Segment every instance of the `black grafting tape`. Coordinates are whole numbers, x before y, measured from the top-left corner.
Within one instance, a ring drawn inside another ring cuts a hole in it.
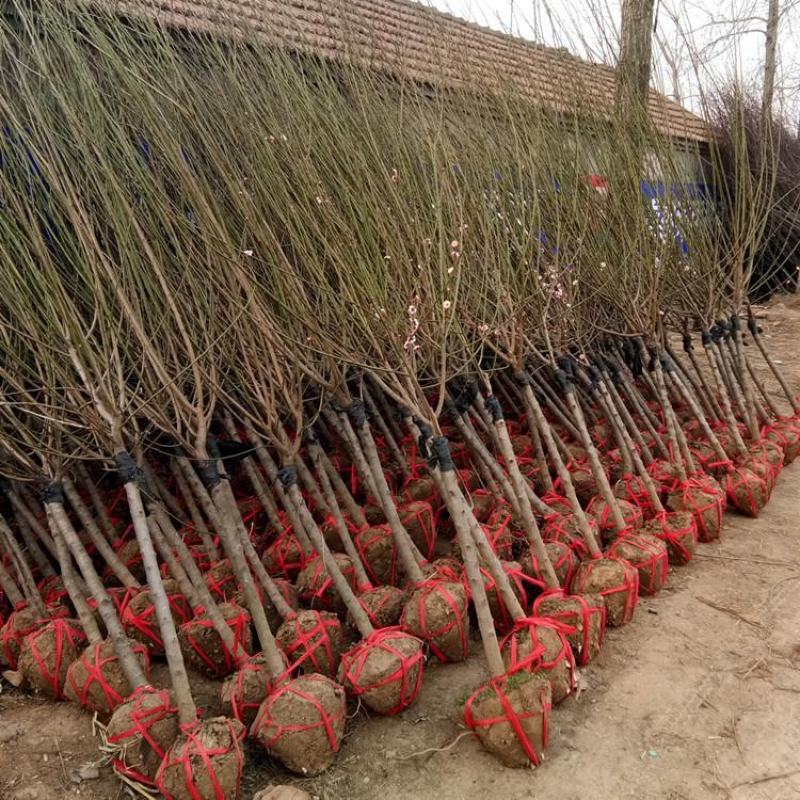
[[[362,400],[358,399],[354,399],[350,404],[347,409],[348,416],[355,430],[360,430],[366,425],[367,421],[366,407]]]
[[[196,469],[206,489],[212,491],[221,482],[222,478],[220,474],[216,460],[212,459],[206,460],[198,460],[196,463]]]
[[[485,400],[485,406],[494,424],[503,420],[503,410],[497,397],[493,395],[489,395]]]
[[[54,504],[63,505],[65,501],[64,491],[61,483],[53,482],[46,485],[40,494],[40,498],[43,504]]]
[[[287,490],[296,484],[297,484],[297,469],[291,465],[286,465],[279,470],[277,476],[284,490]]]
[[[431,444],[431,452],[430,463],[438,467],[443,472],[448,472],[455,471],[455,465],[452,459],[450,451],[449,442],[446,437],[436,437]]]

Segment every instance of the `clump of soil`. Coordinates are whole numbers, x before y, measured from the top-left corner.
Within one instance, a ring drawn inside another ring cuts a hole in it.
[[[223,678],[232,673],[237,667],[235,658],[214,628],[210,618],[203,616],[198,616],[180,626],[178,630],[178,637],[181,649],[188,664],[192,669],[213,678]],[[221,603],[219,607],[220,612],[233,632],[235,638],[249,654],[252,650],[252,634],[249,616],[245,610],[233,603]]]
[[[261,652],[249,657],[236,672],[225,680],[221,688],[221,701],[223,714],[234,718],[249,728],[252,724],[263,701],[276,685],[270,674],[265,654]],[[281,650],[285,673],[280,680],[285,680],[289,673],[288,659]]]
[[[552,619],[562,626],[562,631],[571,647],[578,665],[585,666],[599,653],[605,632],[606,614],[604,598],[597,595],[567,595],[560,592],[543,594],[534,602],[533,615]]]
[[[588,557],[588,548],[580,531],[578,519],[572,512],[561,514],[555,514],[547,518],[541,532],[545,542],[562,542],[571,548],[579,561]],[[597,523],[592,517],[587,517],[587,522],[596,539],[599,535]]]
[[[670,462],[660,459],[656,459],[646,469],[658,486],[662,499],[676,491],[679,487],[681,482],[681,475],[678,467]]]
[[[513,627],[514,621],[498,588],[494,577],[488,568],[481,567],[481,572],[489,606],[496,627],[501,633]],[[540,592],[543,585],[540,578],[533,578],[523,571],[521,565],[517,562],[510,562],[500,561],[501,565],[508,577],[513,592],[523,608],[528,607],[527,596],[527,583],[531,583],[531,592],[534,593],[534,582],[536,594]]]
[[[481,529],[498,558],[508,560],[512,559],[514,539],[512,529],[512,522],[511,515],[507,513],[502,515],[493,514],[487,524],[481,525]],[[458,546],[456,541],[454,542],[454,552]]]
[[[299,607],[297,591],[293,584],[283,578],[273,578],[273,582],[283,596],[290,608],[296,611]],[[272,630],[276,629],[282,624],[283,620],[268,596],[264,593],[262,600],[269,625]]]
[[[733,471],[728,473],[725,477],[725,487],[728,499],[732,506],[741,513],[754,518],[758,516],[770,499],[770,491],[765,478],[751,469],[743,467],[738,467]]]
[[[607,544],[613,541],[619,536],[610,507],[602,497],[594,497],[587,507],[587,513],[593,516],[597,523],[603,541]],[[617,503],[627,529],[640,527],[643,521],[643,516],[641,508],[623,499],[618,499]]]
[[[67,698],[91,712],[96,712],[101,718],[107,718],[131,693],[133,688],[128,681],[118,659],[112,642],[107,639],[96,645],[89,645],[68,668],[64,692]],[[146,647],[142,643],[130,641],[130,645],[145,674],[149,679],[149,655]]]
[[[577,464],[570,467],[570,476],[577,496],[582,505],[586,505],[598,492],[598,487],[594,476],[589,466],[585,464]]]
[[[421,500],[428,500],[438,495],[434,479],[429,475],[423,475],[415,479],[410,480],[403,490],[400,497],[403,502],[407,502]]]
[[[613,490],[616,497],[620,499],[624,499],[640,509],[645,517],[651,516],[653,511],[647,488],[641,477],[631,474],[627,474],[622,476],[616,483]]]
[[[155,608],[149,588],[144,587],[129,599],[122,612],[121,620],[129,637],[144,644],[152,656],[164,656],[164,649]],[[163,583],[176,628],[192,619],[192,612],[185,596],[181,592],[176,581],[167,578]]]
[[[35,610],[27,605],[12,612],[0,630],[0,656],[5,664],[13,670],[17,669],[22,642],[26,636],[47,624],[48,618],[41,618]]]
[[[562,542],[555,541],[545,543],[545,549],[561,586],[563,587],[568,586],[573,573],[579,562],[579,560],[573,548]]]
[[[501,651],[506,668],[509,674],[520,671],[533,672],[540,672],[550,681],[552,692],[552,704],[558,704],[570,694],[576,686],[575,671],[575,662],[572,650],[557,622],[543,618],[528,618],[517,621],[513,629],[501,642]]]
[[[467,656],[468,648],[468,597],[463,583],[428,580],[416,587],[411,593],[404,607],[400,622],[404,629],[426,642],[436,657],[443,662],[463,661]]]
[[[670,496],[667,501],[667,507],[674,511],[690,512],[694,519],[698,541],[709,542],[718,539],[721,533],[722,525],[722,518],[725,505],[725,495],[721,488],[708,483],[709,479],[707,475],[703,482],[693,479],[680,487],[678,491]]]
[[[158,774],[156,782],[161,792],[174,800],[224,800],[238,797],[243,764],[243,755],[240,745],[247,731],[240,722],[223,717],[216,717],[193,725],[180,733],[166,755]]]
[[[378,630],[343,655],[339,672],[339,680],[352,695],[360,697],[371,710],[384,715],[393,715],[408,707],[416,698],[421,687],[424,646],[422,640],[396,629]]]
[[[306,556],[298,539],[290,528],[282,532],[262,554],[262,562],[268,573],[272,576],[281,576],[293,582],[305,564]]]
[[[332,764],[339,750],[345,727],[346,701],[344,688],[327,677],[317,674],[309,674],[291,681],[278,688],[266,698],[251,729],[251,734],[268,753],[293,772],[307,776],[317,775]]]
[[[125,565],[140,584],[146,584],[146,575],[138,541],[134,538],[124,541],[115,548],[119,558]],[[108,574],[112,574],[109,569]]]
[[[570,589],[571,594],[597,594],[604,598],[607,614],[607,624],[612,627],[619,627],[629,622],[633,615],[638,601],[638,586],[639,580],[638,571],[624,560],[616,558],[601,558],[584,562],[576,569]]]
[[[429,559],[433,556],[436,540],[435,512],[431,503],[422,500],[405,503],[397,508],[403,525],[409,534],[412,540],[424,558]]]
[[[205,580],[209,590],[216,600],[224,602],[234,600],[239,591],[238,583],[232,566],[230,560],[226,558],[219,561],[211,566],[205,573]]]
[[[642,532],[650,534],[662,540],[667,545],[669,564],[679,566],[689,563],[695,552],[698,540],[698,530],[694,515],[688,511],[674,511],[649,521],[641,528]]]
[[[464,565],[459,559],[453,556],[447,556],[426,564],[423,564],[421,568],[424,576],[427,581],[434,581],[438,580],[447,582],[464,583]]]
[[[534,673],[519,672],[512,675],[494,679],[480,687],[467,701],[464,714],[467,726],[474,731],[485,748],[499,759],[505,766],[519,768],[539,765],[547,745],[548,737],[548,723],[551,706],[551,692],[550,683],[545,676]]]
[[[365,528],[356,535],[354,542],[361,557],[370,578],[375,584],[384,584],[399,585],[402,573],[399,556],[390,527],[386,524],[375,527]]]
[[[26,685],[55,699],[64,699],[64,689],[68,668],[77,656],[87,640],[76,619],[52,619],[47,624],[27,635],[23,641],[19,658],[18,669]]]
[[[484,490],[477,490],[471,496],[473,514],[479,523],[485,523],[497,508],[499,501],[490,493]]]
[[[325,566],[322,558],[318,556],[309,561],[299,574],[296,584],[299,595],[311,608],[318,608],[338,614],[344,614],[346,607],[335,586],[331,577]],[[355,575],[353,565],[349,557],[341,553],[332,553],[333,558],[352,589],[355,589]]]
[[[177,708],[171,695],[167,690],[160,690],[153,687],[139,687],[130,698],[116,708],[108,725],[106,735],[109,743],[120,749],[114,765],[116,770],[124,774],[140,775],[150,779],[154,778],[166,752],[175,740],[179,731]]]
[[[331,677],[336,676],[343,647],[342,625],[334,613],[304,610],[285,622],[277,632],[276,639],[286,654],[292,669],[299,667],[305,673],[319,673]]]
[[[396,626],[399,622],[403,607],[406,601],[406,593],[397,587],[386,585],[370,589],[360,594],[358,598],[360,604],[367,614],[373,626],[377,629]],[[348,623],[354,628],[352,619],[348,613]]]
[[[666,544],[656,537],[646,533],[628,534],[618,540],[609,548],[608,555],[623,559],[635,567],[639,574],[639,594],[654,595],[665,586],[668,569],[668,550]]]

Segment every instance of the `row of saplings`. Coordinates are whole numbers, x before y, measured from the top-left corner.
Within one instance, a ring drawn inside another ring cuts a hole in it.
[[[163,656],[165,630],[146,582],[140,547],[128,532],[112,542],[118,565],[108,564],[84,528],[69,548],[83,575],[85,602],[96,612],[101,601],[92,590],[91,569],[104,572],[105,592],[130,639],[146,680],[132,686],[107,630],[86,631],[74,618],[76,597],[65,576],[33,566],[46,615],[31,602],[18,603],[2,627],[2,657],[14,682],[74,702],[108,719],[108,742],[120,747],[116,768],[174,798],[236,797],[242,768],[241,741],[246,731],[288,769],[309,777],[331,765],[344,735],[348,694],[379,714],[396,714],[409,706],[419,693],[426,654],[444,662],[464,660],[468,652],[471,602],[485,643],[491,678],[466,701],[465,720],[489,750],[510,766],[538,765],[547,742],[548,713],[575,688],[575,665],[586,665],[599,650],[606,625],[621,626],[632,618],[639,594],[655,594],[664,584],[669,564],[687,564],[698,542],[718,537],[725,503],[754,516],[768,500],[780,468],[795,457],[800,446],[795,419],[784,419],[765,432],[749,465],[760,481],[744,481],[715,455],[688,414],[684,420],[696,469],[687,475],[684,459],[652,459],[643,475],[624,472],[602,419],[590,429],[614,489],[614,502],[600,493],[587,442],[576,444],[556,420],[551,427],[567,444],[563,456],[580,508],[564,489],[563,474],[553,467],[549,482],[538,473],[526,420],[504,420],[526,478],[539,490],[536,523],[544,548],[537,548],[509,503],[483,488],[474,452],[454,425],[443,429],[453,444],[437,438],[423,460],[413,434],[398,440],[406,464],[399,470],[396,450],[375,436],[397,517],[376,499],[352,452],[327,429],[324,449],[316,442],[317,491],[287,468],[275,475],[251,458],[232,480],[247,533],[241,543],[275,637],[256,654],[240,577],[196,512],[179,533],[151,524],[181,650],[188,666],[224,682],[221,689],[225,717],[181,725],[174,693],[149,685],[149,658]],[[36,527],[39,540],[58,549],[57,537],[46,538],[54,502],[45,496],[46,514],[27,492],[16,492],[12,525]],[[452,478],[467,495],[480,528],[472,530],[450,514],[441,499]],[[201,489],[183,496],[173,471],[159,466],[165,486],[186,504],[208,502]],[[252,496],[253,466],[274,494],[268,508]],[[118,490],[104,497],[112,524],[124,523]],[[3,543],[4,564],[21,570],[18,553]],[[414,563],[404,559],[400,528],[409,534]],[[495,655],[485,624],[487,611],[500,641]],[[86,509],[92,500],[89,484],[79,487]],[[76,530],[86,522],[72,508],[69,515]],[[81,545],[91,564],[75,555]],[[488,445],[487,431],[475,428]]]

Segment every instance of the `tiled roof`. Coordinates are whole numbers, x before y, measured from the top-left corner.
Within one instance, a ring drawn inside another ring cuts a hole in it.
[[[562,49],[551,48],[485,28],[409,0],[93,0],[126,16],[156,16],[167,26],[220,35],[235,35],[244,31],[265,41],[333,60],[345,60],[425,82],[458,87],[468,78],[488,91],[513,89],[537,102],[567,113],[581,106],[610,115],[615,103],[615,69],[585,61]],[[704,142],[712,138],[704,120],[653,90],[648,103],[653,120],[660,131],[673,137]]]

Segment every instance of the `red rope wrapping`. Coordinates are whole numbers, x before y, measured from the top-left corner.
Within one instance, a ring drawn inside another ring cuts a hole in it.
[[[337,612],[344,610],[344,603],[335,586],[332,578],[326,568],[323,559],[319,556],[315,556],[307,562],[297,579],[297,587],[301,597],[311,608],[320,608],[324,610]],[[346,555],[334,552],[333,557],[351,588],[354,589],[356,580],[353,564]]]
[[[229,559],[225,558],[212,565],[205,575],[205,581],[208,588],[212,595],[219,601],[226,602],[234,599],[240,590],[233,568]]]
[[[568,514],[572,514],[572,507],[569,500],[565,497],[553,491],[546,493],[540,498],[544,504],[553,509],[553,513]]]
[[[724,486],[729,503],[740,512],[751,517],[757,517],[768,501],[770,493],[767,481],[764,477],[745,467],[738,467],[726,475],[724,481]]]
[[[469,644],[468,635],[469,622],[467,613],[468,603],[466,590],[459,599],[449,587],[465,588],[462,583],[450,584],[434,580],[427,580],[416,585],[401,615],[401,625],[403,629],[420,638],[427,643],[434,655],[443,663],[464,660],[467,656]],[[437,600],[441,600],[448,612],[436,627],[431,627],[429,602],[433,608]],[[443,640],[449,637],[454,631],[456,635],[456,650],[449,646],[449,652],[445,652]]]
[[[263,652],[250,657],[241,664],[236,672],[225,681],[222,690],[223,703],[230,704],[231,716],[248,727],[253,722],[263,700],[277,687],[290,677],[291,673],[286,655],[283,651],[279,650],[284,666],[284,671],[277,679],[272,678]]]
[[[399,622],[399,618],[405,598],[405,594],[401,589],[387,585],[367,588],[358,596],[358,602],[367,615],[372,625],[377,628],[390,627],[395,625]],[[369,597],[369,602],[365,599]]]
[[[464,720],[468,728],[474,732],[497,725],[509,725],[528,760],[535,766],[540,766],[542,754],[537,752],[524,726],[538,723],[541,727],[543,749],[547,746],[549,731],[549,715],[551,708],[549,684],[542,682],[540,692],[540,710],[534,709],[516,712],[505,693],[511,676],[505,675],[490,680],[475,691],[466,702],[464,712]],[[503,713],[497,717],[476,719],[472,708],[487,691],[493,692],[500,702]]]
[[[463,585],[466,591],[468,591],[468,584],[463,563],[452,557],[443,557],[422,566],[423,572],[427,580],[434,580],[448,583],[459,583]]]
[[[509,505],[505,500],[499,500],[493,495],[485,489],[478,489],[472,493],[471,497],[472,503],[472,510],[475,517],[480,523],[486,523],[495,513],[503,508],[508,509]]]
[[[496,580],[490,570],[485,567],[480,567],[487,598],[497,630],[503,632],[513,627],[514,621],[501,593],[498,588]],[[502,566],[508,577],[514,592],[524,609],[529,606],[526,585],[530,586],[532,597],[541,592],[544,586],[542,581],[523,572],[522,568],[517,562],[503,562]]]
[[[133,527],[129,525],[122,537],[112,545],[117,555],[124,565],[135,575],[143,573],[143,558],[138,543],[135,539],[126,538]],[[109,579],[114,578],[114,571],[107,565],[103,572],[103,577]]]
[[[105,715],[111,713],[119,705],[125,701],[126,697],[120,694],[109,682],[104,671],[106,667],[119,661],[111,641],[107,640],[87,647],[70,667],[67,673],[67,684],[73,701],[89,711]],[[132,643],[132,651],[141,664],[148,680],[150,675],[150,660],[147,648],[142,643]],[[102,698],[99,702],[94,696],[95,686],[99,690]],[[77,681],[76,674],[79,670],[76,665],[82,667],[81,682]],[[125,688],[129,688],[125,679]]]
[[[675,465],[668,461],[656,459],[647,467],[648,474],[659,484],[661,493],[664,495],[672,494],[680,488],[681,477]]]
[[[665,512],[659,515],[645,526],[644,530],[660,539],[667,545],[670,564],[681,566],[689,563],[693,557],[699,537],[697,518],[690,510],[685,511]]]
[[[298,539],[289,526],[281,532],[263,554],[262,561],[269,574],[273,576],[280,575],[292,581],[306,564],[307,558]]]
[[[423,669],[423,644],[421,640],[404,632],[398,626],[376,630],[353,648],[341,656],[340,680],[354,696],[365,696],[365,702],[374,710],[386,716],[394,715],[411,705],[418,695],[421,688]],[[382,669],[377,676],[370,674],[371,662],[376,650],[389,656],[393,665],[396,661],[396,668],[388,672]],[[370,695],[393,684],[393,690],[389,697],[395,702],[388,705],[384,702],[379,708],[370,703]],[[411,648],[410,654],[404,652],[397,646],[405,640],[411,640],[419,646]]]
[[[605,598],[607,610],[607,624],[614,626],[621,626],[630,621],[638,604],[639,574],[635,568],[622,559],[610,557],[593,559],[582,563],[575,572],[570,589],[570,594],[598,594]],[[607,588],[592,578],[598,566],[609,561],[615,562],[621,566],[622,573],[622,581]],[[609,600],[619,595],[623,595],[624,601],[620,614],[614,609],[609,608]]]
[[[279,631],[279,640],[286,654],[292,671],[301,668],[308,673],[316,672],[326,675],[335,675],[339,664],[340,655],[337,643],[341,640],[341,624],[337,617],[331,613],[304,610],[291,619],[286,621]]]
[[[198,660],[198,664],[204,665],[210,676],[223,678],[235,670],[238,665],[235,657],[216,632],[211,620],[204,616],[197,616],[180,626],[181,639],[191,650]],[[238,652],[240,648],[249,653],[252,648],[252,638],[249,613],[231,603],[227,607],[231,610],[224,614],[226,623],[232,630],[234,637],[234,651]],[[199,632],[203,630],[212,630],[215,642],[218,646],[221,661],[217,661],[206,651],[207,640],[199,638]]]
[[[149,591],[145,589],[140,593],[136,594],[129,599],[121,614],[121,620],[129,635],[145,643],[152,654],[163,655],[164,650],[154,602],[150,596]],[[193,616],[192,611],[185,596],[179,591],[167,591],[167,599],[174,618],[178,626],[191,620]],[[136,602],[136,598],[144,596],[149,601],[143,606]]]
[[[51,575],[40,580],[37,586],[43,601],[47,606],[58,604],[63,600],[68,597],[68,593],[64,585],[63,580],[60,575]]]
[[[555,685],[553,700],[558,701],[576,689],[575,661],[573,653],[565,636],[565,628],[558,622],[549,618],[527,617],[516,621],[512,630],[505,636],[500,645],[509,675],[519,671],[534,672],[552,672],[561,665],[565,665],[568,685],[561,688],[562,697],[555,697]],[[552,639],[558,643],[555,653],[542,638],[539,632],[545,628],[552,633]]]
[[[654,537],[638,534],[633,534],[619,538],[608,550],[609,556],[623,559],[635,567],[639,574],[639,594],[654,595],[660,591],[666,583],[668,568],[668,551],[666,545]]]
[[[776,442],[784,449],[784,464],[788,465],[792,463],[800,453],[800,430],[795,420],[791,418],[781,418],[770,425],[763,428],[762,433],[766,438]]]
[[[284,684],[271,693],[265,700],[251,729],[251,735],[258,740],[265,749],[270,750],[284,736],[318,730],[323,732],[331,749],[336,754],[339,750],[345,722],[346,706],[343,692],[341,700],[333,713],[326,709],[316,695],[303,687],[318,685],[332,691],[337,696],[341,691],[340,687],[329,678],[320,674],[310,674]],[[278,702],[287,694],[302,701],[314,717],[313,721],[305,723],[291,722],[284,722],[275,717],[274,710]]]
[[[117,614],[121,618],[130,601],[136,596],[138,590],[130,588],[120,587],[106,588],[107,593],[114,604]],[[87,603],[92,610],[97,610],[98,604],[94,597],[87,597]]]
[[[655,513],[647,488],[641,477],[630,473],[624,473],[617,482],[614,488],[615,496],[626,501],[639,508],[644,518],[648,519],[653,517]]]
[[[428,501],[414,501],[400,505],[397,509],[402,523],[425,559],[429,559],[433,557],[436,540],[436,513],[433,506]]]
[[[551,618],[561,625],[564,634],[571,643],[579,666],[586,666],[593,656],[591,637],[593,617],[599,619],[599,633],[596,645],[598,650],[602,645],[606,624],[606,609],[604,603],[592,604],[588,595],[567,595],[561,589],[544,593],[534,600],[533,616]],[[579,606],[579,610],[557,609],[545,609],[551,600],[567,600]]]
[[[562,586],[568,586],[571,580],[573,572],[577,567],[579,560],[575,552],[568,544],[558,541],[550,541],[545,543],[545,549],[552,566]]]
[[[2,645],[2,655],[5,662],[13,671],[17,669],[20,650],[23,640],[30,634],[47,624],[48,618],[39,618],[28,606],[27,601],[17,604],[0,632],[0,645]]]
[[[726,504],[726,495],[716,488],[706,483],[700,478],[693,476],[680,486],[679,492],[672,497],[677,499],[670,502],[670,508],[677,504],[683,510],[690,511],[695,523],[698,541],[709,542],[719,538],[722,527],[722,519]]]
[[[552,542],[557,542],[565,544],[572,550],[579,561],[585,560],[589,555],[588,546],[579,531],[576,517],[572,513],[567,514],[557,514],[547,517],[541,531],[543,540],[547,543]],[[592,518],[586,518],[593,533],[597,534],[597,522]]]
[[[502,560],[509,560],[512,558],[513,544],[513,536],[510,528],[512,521],[512,517],[510,513],[504,513],[501,520],[497,518],[501,515],[493,514],[488,523],[480,526],[489,543],[494,553]]]
[[[783,468],[784,453],[780,446],[771,440],[762,438],[761,442],[751,447],[749,451],[752,458],[752,470],[766,479],[770,495]]]
[[[592,515],[597,522],[600,533],[605,539],[620,536],[624,533],[617,531],[611,508],[602,497],[596,496],[591,501],[586,510],[587,514]],[[627,530],[634,529],[642,525],[643,517],[641,509],[637,506],[623,499],[618,499],[617,503]]]
[[[23,641],[20,657],[20,662],[28,652],[36,667],[36,680],[41,679],[44,685],[38,685],[37,688],[47,688],[54,699],[64,699],[63,684],[69,664],[75,659],[77,652],[86,642],[86,636],[74,623],[66,619],[52,619],[44,626],[28,634]],[[40,649],[40,641],[44,642],[48,636],[53,636],[52,659],[48,659],[47,652]]]
[[[215,718],[214,724],[224,724],[227,728],[229,740],[226,744],[213,748],[207,747],[198,734],[204,724],[209,723],[194,722],[182,727],[180,736],[168,751],[156,776],[156,785],[167,800],[175,800],[176,796],[171,794],[165,784],[166,772],[176,766],[183,778],[179,799],[188,797],[192,800],[212,800],[211,796],[196,783],[196,777],[203,776],[209,781],[214,792],[213,800],[226,800],[232,797],[238,797],[243,765],[243,755],[241,745],[247,730],[238,721],[225,718]],[[216,771],[216,759],[225,759],[224,765],[227,769],[229,755],[235,759],[236,767],[235,786],[222,785]]]
[[[400,572],[401,568],[398,552],[391,529],[388,524],[366,527],[358,532],[354,540],[355,545],[371,581],[377,584],[388,584],[397,585],[400,581]],[[385,558],[388,552],[389,558]]]

